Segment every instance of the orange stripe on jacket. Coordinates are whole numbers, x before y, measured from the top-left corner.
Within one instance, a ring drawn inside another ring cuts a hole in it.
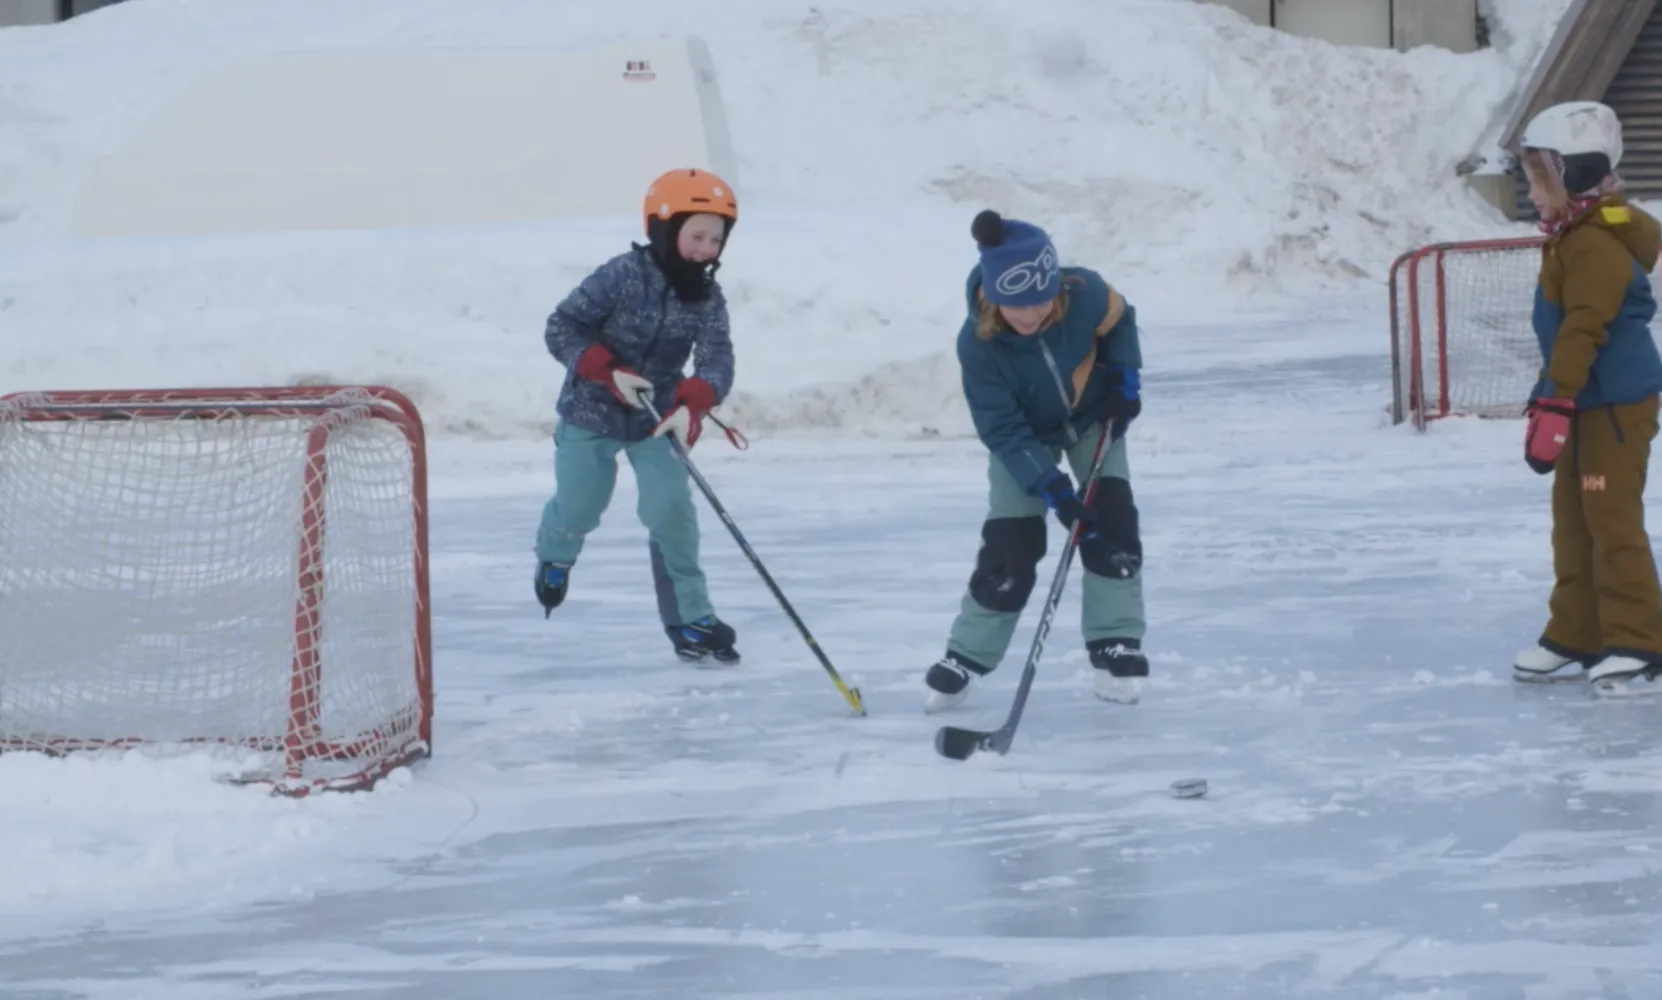
[[[1123,316],[1126,308],[1123,296],[1110,286],[1108,290],[1108,305],[1103,318],[1095,328],[1095,336],[1098,343],[1107,335]],[[1076,405],[1083,397],[1083,392],[1098,354],[1095,343],[1083,361],[1076,368],[1072,374],[1073,397]]]

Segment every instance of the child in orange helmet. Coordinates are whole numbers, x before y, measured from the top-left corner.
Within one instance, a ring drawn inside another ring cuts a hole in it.
[[[689,449],[698,441],[704,417],[730,392],[735,372],[726,301],[714,276],[737,214],[736,198],[722,178],[701,169],[677,169],[661,175],[646,192],[643,210],[647,240],[601,265],[561,302],[546,322],[546,348],[567,370],[557,405],[554,466],[556,492],[544,507],[536,539],[535,595],[547,615],[566,599],[573,565],[612,498],[620,452],[630,460],[638,485],[637,513],[649,533],[649,552],[660,617],[676,653],[690,661],[738,662],[734,629],[715,616],[699,561],[699,529],[686,468],[672,452],[669,436]],[[655,423],[638,396],[647,394],[663,420]],[[684,374],[690,358],[694,373]]]

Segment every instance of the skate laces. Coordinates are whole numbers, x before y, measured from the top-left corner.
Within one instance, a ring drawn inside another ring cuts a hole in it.
[[[683,624],[680,628],[681,635],[690,642],[697,643],[702,643],[716,638],[716,630],[720,623],[714,615],[707,615]]]

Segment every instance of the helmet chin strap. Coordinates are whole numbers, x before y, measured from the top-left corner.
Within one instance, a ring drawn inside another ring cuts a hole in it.
[[[1582,192],[1569,192],[1566,185],[1564,160],[1558,152],[1548,149],[1530,149],[1525,151],[1522,160],[1525,171],[1532,184],[1550,188],[1563,194],[1565,208],[1554,218],[1543,218],[1538,228],[1547,235],[1554,235],[1579,218],[1609,195],[1619,193],[1621,186],[1620,178],[1613,173],[1606,175],[1597,186]]]

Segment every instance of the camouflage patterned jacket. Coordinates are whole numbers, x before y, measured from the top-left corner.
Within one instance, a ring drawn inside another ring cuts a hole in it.
[[[726,398],[733,384],[734,362],[726,302],[718,286],[704,302],[686,303],[676,297],[646,249],[638,245],[599,266],[559,304],[547,321],[545,339],[548,350],[568,371],[555,409],[562,422],[630,443],[648,438],[654,423],[647,411],[625,406],[604,386],[581,380],[575,373],[577,358],[597,341],[612,352],[621,364],[650,381],[655,387],[654,404],[662,414],[670,408],[674,388],[683,377],[689,357],[693,362],[693,374],[713,386],[718,402]]]

